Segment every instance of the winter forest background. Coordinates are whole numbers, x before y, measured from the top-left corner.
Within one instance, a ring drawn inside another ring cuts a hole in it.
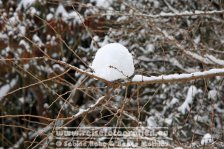
[[[68,0],[64,1],[52,0],[0,0],[0,142],[0,147],[10,148],[48,148],[57,126],[80,127],[96,126],[129,127],[145,126],[152,127],[168,127],[169,132],[167,138],[169,148],[201,148],[205,147],[212,148],[224,148],[224,85],[223,81],[224,69],[224,0],[103,0]],[[101,47],[112,42],[120,43],[129,49],[133,56],[135,67],[135,74],[150,76],[172,75],[168,81],[163,79],[134,83],[132,81],[124,82],[120,80],[111,83],[95,78],[91,74],[90,66],[97,50]],[[203,145],[201,141],[204,135],[209,133],[212,139]],[[203,71],[199,77],[192,75],[186,79],[185,75]],[[182,79],[177,79],[178,74],[185,74]]]

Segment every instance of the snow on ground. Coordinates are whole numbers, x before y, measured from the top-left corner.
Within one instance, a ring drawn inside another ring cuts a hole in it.
[[[187,96],[184,102],[178,109],[178,111],[179,111],[183,114],[187,113],[185,112],[187,111],[191,110],[190,109],[189,103],[190,105],[192,103],[194,98],[198,91],[196,87],[192,85],[192,86],[189,87],[188,91]]]
[[[201,141],[201,145],[205,145],[209,144],[213,142],[213,138],[212,138],[211,134],[208,133],[204,135]]]
[[[109,81],[112,81],[120,79],[125,79],[130,76],[133,75],[134,71],[134,67],[132,55],[129,52],[127,48],[122,45],[118,43],[112,43],[105,46],[104,46],[98,50],[92,63],[92,69],[95,71],[94,74]]]

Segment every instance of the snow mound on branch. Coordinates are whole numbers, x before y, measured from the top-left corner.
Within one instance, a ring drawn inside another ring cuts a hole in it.
[[[214,141],[213,140],[212,136],[208,133],[204,135],[201,141],[201,145],[205,145],[210,144]]]
[[[112,81],[120,79],[125,79],[133,75],[134,71],[134,67],[133,60],[131,53],[129,53],[128,49],[122,45],[118,43],[112,43],[104,46],[98,50],[92,63],[92,66],[91,66],[94,71],[94,74],[109,81]]]

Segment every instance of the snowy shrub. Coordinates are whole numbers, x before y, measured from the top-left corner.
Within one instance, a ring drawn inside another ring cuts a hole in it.
[[[0,130],[1,134],[0,141],[0,148],[42,148],[61,146],[63,142],[56,142],[57,127],[75,127],[79,128],[96,127],[103,127],[101,131],[109,131],[109,127],[119,128],[167,127],[167,136],[161,131],[156,131],[156,135],[166,142],[154,142],[154,144],[164,143],[171,148],[187,148],[212,147],[223,148],[224,118],[224,86],[223,81],[224,67],[224,1],[202,0],[197,1],[187,0],[181,1],[165,0],[161,1],[149,0],[68,0],[64,1],[52,0],[0,0],[0,113]],[[152,141],[152,137],[138,138],[142,144]],[[104,48],[112,43],[117,43],[106,52]],[[130,148],[134,146],[134,142],[128,140],[127,144]],[[104,137],[100,137],[96,142],[106,142]],[[123,137],[119,141],[126,141]]]

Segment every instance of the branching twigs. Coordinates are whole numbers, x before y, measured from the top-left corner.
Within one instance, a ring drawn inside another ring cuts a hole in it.
[[[87,67],[90,67],[82,60],[84,59],[81,59],[77,53],[71,49],[65,41],[65,40],[62,39],[62,38],[57,32],[51,25],[50,23],[49,23],[45,20],[40,17],[41,16],[36,15],[37,18],[41,20],[45,23],[54,31],[56,35],[58,35],[59,38],[63,43],[76,57]]]
[[[70,69],[67,70],[61,74],[58,75],[51,78],[40,81],[26,86],[21,87],[10,92],[9,92],[5,95],[4,96],[0,96],[0,98],[2,98],[9,95],[14,93],[20,90],[24,89],[37,85],[41,84],[45,82],[50,81],[62,76],[67,73]]]
[[[210,60],[208,57],[204,57],[198,54],[185,49],[184,46],[183,46],[179,43],[177,41],[174,37],[170,35],[165,31],[164,31],[160,28],[155,25],[154,24],[154,28],[162,34],[166,39],[171,41],[183,52],[187,55],[205,64],[209,64],[212,65],[216,64],[217,65],[222,66],[224,65],[222,60],[215,58],[214,57],[215,56],[210,56]],[[213,60],[212,62],[211,57],[213,57]],[[215,59],[217,60],[214,60]]]

